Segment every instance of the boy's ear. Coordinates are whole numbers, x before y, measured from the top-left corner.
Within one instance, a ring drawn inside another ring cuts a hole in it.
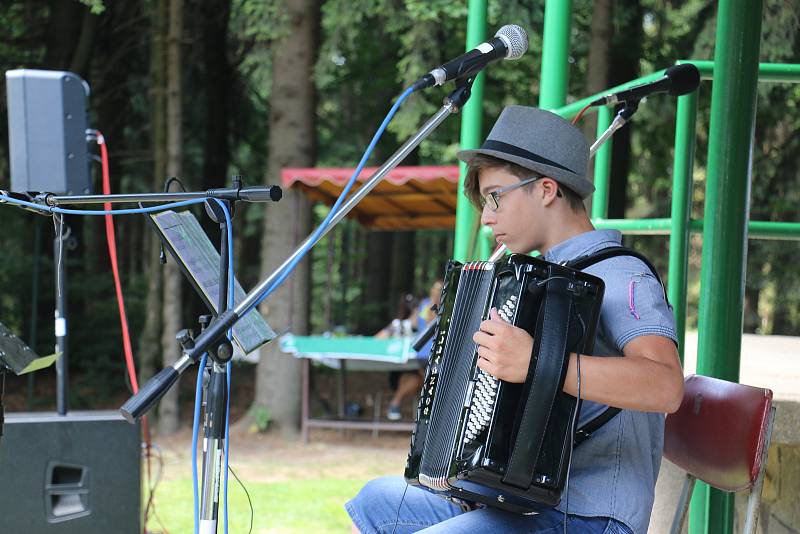
[[[548,205],[554,201],[558,195],[559,186],[557,182],[551,178],[545,177],[540,180],[542,194],[542,198],[546,205]]]

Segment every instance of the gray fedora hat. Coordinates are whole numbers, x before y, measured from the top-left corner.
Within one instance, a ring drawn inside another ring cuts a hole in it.
[[[551,178],[567,187],[584,199],[593,193],[595,189],[592,183],[585,179],[589,156],[588,142],[580,130],[564,119],[554,113],[536,108],[515,105],[506,107],[501,113],[481,148],[461,151],[456,156],[468,164],[473,157],[479,154],[487,155],[516,164]]]

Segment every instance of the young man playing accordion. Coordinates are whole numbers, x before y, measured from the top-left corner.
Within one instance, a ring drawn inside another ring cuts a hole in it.
[[[378,532],[474,533],[501,532],[560,532],[564,530],[583,533],[647,532],[663,445],[664,414],[678,409],[683,394],[683,375],[678,355],[673,315],[660,283],[642,260],[622,254],[587,267],[584,271],[602,279],[606,286],[592,355],[580,356],[580,421],[589,421],[608,406],[623,409],[574,449],[567,487],[558,507],[543,507],[536,515],[522,515],[491,507],[480,507],[467,511],[427,491],[407,485],[402,477],[386,477],[370,481],[346,506],[356,530],[366,534]],[[538,250],[548,262],[559,263],[621,244],[620,232],[594,229],[582,203],[595,189],[585,177],[589,156],[587,141],[579,130],[553,113],[529,107],[511,106],[503,110],[481,149],[461,151],[458,157],[469,165],[465,187],[467,196],[482,211],[481,222],[491,228],[497,241],[516,254]],[[526,381],[534,341],[527,331],[507,323],[493,310],[474,335],[480,369],[505,382],[518,383]],[[564,384],[564,392],[578,397],[578,357],[572,353]]]

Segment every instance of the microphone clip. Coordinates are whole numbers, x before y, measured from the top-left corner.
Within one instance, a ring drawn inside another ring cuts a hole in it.
[[[456,89],[447,96],[444,100],[445,105],[449,103],[453,105],[453,114],[461,110],[471,96],[471,88],[476,78],[477,74],[473,74],[462,77],[456,78]]]

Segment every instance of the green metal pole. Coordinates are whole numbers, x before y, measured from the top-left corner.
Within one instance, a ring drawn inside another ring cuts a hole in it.
[[[595,192],[592,197],[591,212],[592,219],[606,219],[608,212],[612,148],[612,138],[610,138],[595,152],[594,182],[595,188]],[[601,136],[611,124],[613,119],[613,108],[607,106],[603,106],[598,110],[597,125],[597,137]]]
[[[671,227],[669,247],[668,292],[675,317],[681,361],[683,363],[684,351],[687,300],[686,293],[687,287],[689,240],[689,221],[691,214],[692,177],[695,146],[697,103],[697,90],[687,95],[678,98],[675,134],[675,143],[671,216]]]
[[[474,229],[477,223],[478,214],[464,196],[464,182],[466,174],[466,165],[460,161],[460,175],[458,189],[455,236],[453,257],[458,261],[466,261],[473,258],[468,258],[470,246],[474,238]],[[462,115],[460,145],[462,149],[479,148],[481,141],[483,92],[484,82],[484,74],[480,73],[473,84],[471,97],[463,108]],[[487,0],[470,0],[468,6],[466,50],[470,50],[486,40],[486,22]]]
[[[545,6],[543,37],[542,64],[541,70],[539,107],[543,109],[554,109],[563,106],[566,101],[568,74],[568,61],[570,36],[572,0],[547,0]]]
[[[708,172],[705,203],[699,320],[698,373],[738,382],[743,312],[747,225],[749,213],[750,179],[756,106],[756,87],[758,76],[758,61],[763,5],[761,0],[752,0],[744,2],[721,1],[718,8],[708,158]],[[690,516],[690,534],[725,534],[732,532],[733,496],[703,485],[695,490]]]

